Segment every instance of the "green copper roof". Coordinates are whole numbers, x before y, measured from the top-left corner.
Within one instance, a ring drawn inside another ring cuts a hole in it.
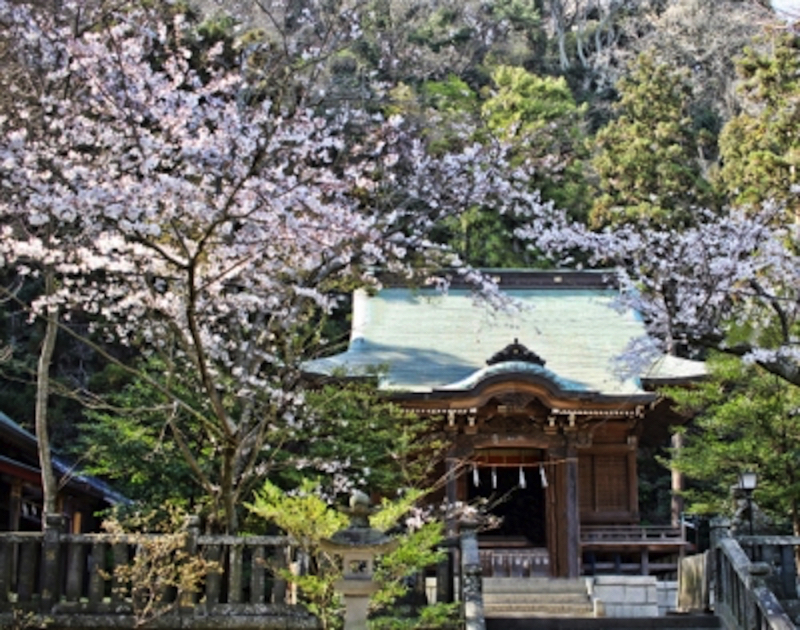
[[[375,368],[383,368],[379,382],[382,389],[427,392],[438,388],[453,391],[470,389],[482,379],[502,372],[531,372],[550,379],[563,390],[611,395],[643,394],[639,378],[620,378],[617,361],[631,340],[645,335],[644,325],[632,310],[625,312],[613,307],[616,290],[597,288],[566,288],[506,289],[506,293],[522,307],[512,312],[498,311],[478,299],[468,289],[452,289],[446,293],[430,290],[388,288],[372,296],[358,290],[354,296],[351,342],[346,353],[313,362],[307,366],[309,371],[330,374],[338,371],[350,375],[362,375]],[[702,363],[671,359],[657,362],[658,371],[639,376],[655,379],[684,378],[703,375]],[[516,340],[545,360],[544,366],[516,361],[487,366],[486,360]]]

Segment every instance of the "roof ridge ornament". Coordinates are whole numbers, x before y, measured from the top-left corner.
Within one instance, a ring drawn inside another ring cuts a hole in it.
[[[518,342],[518,338],[514,338],[514,342],[508,345],[486,361],[486,365],[493,365],[504,362],[513,361],[526,362],[544,366],[545,362],[539,355],[529,349],[524,345]]]

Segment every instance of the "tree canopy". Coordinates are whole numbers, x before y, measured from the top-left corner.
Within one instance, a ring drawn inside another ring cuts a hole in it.
[[[800,141],[796,132],[800,121],[800,42],[796,36],[788,34],[776,34],[764,45],[746,48],[737,66],[743,81],[741,88],[744,95],[745,109],[726,124],[720,136],[721,169],[719,175],[722,185],[734,204],[756,207],[768,200],[780,201],[786,205],[786,220],[796,220],[800,209],[794,192],[800,181],[797,170],[800,163]]]
[[[109,341],[134,347],[162,362],[162,375],[135,374],[178,412],[167,417],[170,432],[226,531],[236,530],[236,508],[254,477],[267,474],[262,456],[276,436],[296,432],[305,398],[300,380],[302,362],[321,342],[318,323],[337,307],[340,293],[355,285],[374,283],[370,269],[377,265],[405,272],[460,263],[428,237],[432,227],[475,206],[490,206],[500,213],[531,213],[541,206],[519,167],[512,168],[502,144],[479,145],[467,139],[453,150],[434,157],[405,121],[353,108],[315,110],[273,100],[248,73],[246,64],[228,65],[223,40],[197,49],[195,29],[181,13],[166,17],[146,6],[111,12],[92,28],[77,32],[53,22],[54,17],[4,2],[0,7],[24,67],[41,80],[41,89],[27,91],[0,121],[0,131],[7,140],[0,149],[1,262],[23,276],[50,273],[54,287],[29,305],[35,314],[80,311],[94,316],[94,325]],[[218,456],[211,471],[190,447],[189,421]]]
[[[80,424],[105,474],[121,432],[145,459],[159,454],[165,434],[182,459],[178,470],[153,468],[152,489],[169,494],[169,475],[200,492],[217,528],[236,531],[238,507],[257,483],[291,469],[287,461],[324,463],[373,485],[389,488],[410,470],[386,461],[377,441],[417,436],[376,433],[356,446],[358,424],[336,425],[346,417],[389,419],[395,414],[361,390],[342,400],[309,390],[302,377],[303,361],[332,350],[331,321],[346,327],[346,294],[355,287],[376,286],[375,267],[424,284],[445,267],[473,282],[478,292],[496,298],[495,286],[471,266],[591,265],[618,269],[624,302],[640,311],[661,350],[698,357],[712,348],[753,362],[793,386],[800,385],[797,200],[797,36],[773,26],[765,9],[736,2],[504,2],[395,0],[236,3],[237,14],[139,2],[62,4],[46,12],[36,3],[0,1],[0,280],[4,289],[3,340],[39,379],[40,411],[54,408],[47,378],[66,334],[91,356],[92,370],[104,362],[117,363],[121,388],[98,403],[85,375],[62,388],[97,406]],[[733,59],[740,50],[741,92],[731,91]],[[354,438],[332,446],[324,437],[338,431]],[[21,320],[38,322],[34,332],[20,337]],[[640,344],[630,356],[650,358]]]
[[[707,207],[712,200],[710,186],[703,176],[700,159],[703,136],[695,127],[690,115],[692,96],[691,87],[683,74],[655,61],[651,55],[643,53],[630,73],[619,82],[620,99],[616,107],[620,115],[599,131],[595,138],[593,166],[599,178],[600,193],[592,205],[591,216],[593,224],[600,226],[639,221],[677,227],[693,223],[694,209]]]
[[[685,413],[698,416],[697,422],[689,428],[685,445],[671,462],[695,481],[687,493],[693,511],[708,514],[726,513],[730,504],[729,491],[743,471],[757,471],[759,478],[756,501],[779,525],[790,519],[795,535],[800,529],[800,484],[796,464],[800,451],[800,426],[797,421],[800,397],[798,388],[754,365],[749,365],[729,356],[714,355],[710,361],[712,375],[709,381],[692,390],[672,388],[667,392]]]

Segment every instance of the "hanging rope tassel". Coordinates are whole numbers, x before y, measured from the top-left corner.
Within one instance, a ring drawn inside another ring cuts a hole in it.
[[[472,474],[474,487],[479,487],[480,483],[479,473],[478,468],[477,466],[473,464],[472,470]]]
[[[543,465],[540,464],[539,469],[541,481],[541,485],[543,489],[547,488],[548,486],[548,482],[545,470]]]
[[[527,484],[525,474],[522,466],[520,466],[519,471],[519,487],[523,489],[527,488]]]
[[[492,488],[495,489],[497,488],[497,474],[496,467],[492,466]]]

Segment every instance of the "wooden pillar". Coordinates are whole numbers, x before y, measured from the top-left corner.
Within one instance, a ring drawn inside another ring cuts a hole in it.
[[[446,498],[449,505],[452,506],[458,501],[457,477],[456,473],[457,461],[455,454],[455,449],[451,447],[446,458]],[[456,522],[452,517],[448,517],[447,528],[447,536],[453,536],[456,534]]]
[[[578,490],[578,459],[577,448],[571,440],[567,443],[565,470],[565,512],[566,520],[565,527],[567,539],[567,546],[566,569],[567,577],[576,578],[580,576],[580,516]]]
[[[564,457],[563,449],[551,449],[547,452],[552,465],[547,469],[549,482],[546,494],[547,508],[547,535],[551,574],[552,577],[563,577],[562,565],[564,564],[564,557],[562,541],[563,537],[563,513],[562,504],[564,492],[563,483],[563,466],[557,463],[562,461]]]
[[[450,545],[445,556],[437,565],[436,596],[436,602],[453,602],[455,598],[453,581],[455,562],[454,555],[457,549]],[[455,449],[451,447],[446,458],[446,499],[449,507],[454,506],[458,499],[456,470],[457,466],[457,460],[455,454]],[[457,525],[452,515],[448,515],[446,522],[446,535],[451,541],[457,534]],[[448,508],[448,512],[453,511]]]
[[[639,498],[638,481],[637,458],[637,446],[638,442],[635,437],[629,437],[629,450],[627,458],[628,480],[628,487],[629,491],[628,502],[628,508],[631,513],[638,521],[639,517]]]
[[[671,525],[676,528],[680,527],[684,507],[682,494],[684,487],[684,474],[673,467],[671,469]],[[671,438],[671,443],[673,450],[673,458],[683,448],[683,435],[680,433],[674,433]]]
[[[78,534],[82,533],[83,529],[83,513],[79,511],[75,511],[73,515],[72,520],[72,525],[71,530],[73,534]]]
[[[19,531],[22,501],[22,481],[19,479],[13,479],[11,482],[9,506],[9,514],[8,531]]]

